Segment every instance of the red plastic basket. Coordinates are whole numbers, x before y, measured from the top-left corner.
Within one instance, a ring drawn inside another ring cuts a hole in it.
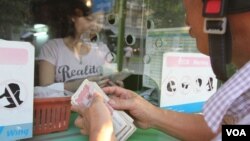
[[[35,98],[34,101],[34,106],[33,129],[34,135],[44,134],[61,131],[68,129],[69,125],[70,114],[71,112],[70,110],[71,106],[70,101],[70,97],[61,97],[57,98]]]

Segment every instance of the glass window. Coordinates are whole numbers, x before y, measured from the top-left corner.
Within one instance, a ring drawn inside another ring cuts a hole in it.
[[[195,41],[188,34],[188,29],[185,25],[185,17],[183,5],[181,0],[128,0],[122,5],[121,1],[117,0],[85,0],[87,6],[92,7],[94,14],[87,17],[88,20],[95,21],[95,28],[101,28],[96,32],[88,32],[88,34],[83,34],[83,41],[94,43],[98,49],[106,51],[105,58],[109,65],[104,67],[102,73],[110,74],[110,70],[117,71],[121,67],[120,71],[132,73],[124,81],[125,87],[137,91],[142,91],[146,89],[155,88],[156,94],[150,101],[155,104],[159,103],[158,98],[162,84],[163,66],[163,57],[166,52],[174,52],[178,53],[189,52],[197,52]],[[0,38],[7,40],[18,40],[27,41],[33,44],[35,48],[37,58],[41,48],[48,40],[59,37],[57,35],[65,30],[64,26],[60,20],[63,17],[57,16],[66,11],[56,7],[63,2],[59,0],[0,0]],[[36,70],[35,79],[39,76]],[[54,30],[54,26],[61,30]],[[79,18],[80,17],[82,13],[78,13]],[[124,10],[124,14],[119,12]],[[100,47],[105,45],[105,48]]]

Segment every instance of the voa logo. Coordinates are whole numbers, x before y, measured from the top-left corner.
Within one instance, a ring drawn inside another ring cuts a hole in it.
[[[246,136],[246,133],[244,129],[226,129],[227,136]]]

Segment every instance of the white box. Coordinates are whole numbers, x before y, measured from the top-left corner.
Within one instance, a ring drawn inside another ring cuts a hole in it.
[[[201,112],[204,102],[213,94],[214,94],[217,89],[217,80],[212,70],[209,57],[204,55],[200,53],[182,53],[168,52],[164,54],[163,59],[161,88],[160,103],[160,107],[177,111],[181,112],[194,113]]]
[[[6,140],[16,140],[21,139],[28,138],[32,137],[33,125],[33,100],[34,78],[34,48],[31,44],[26,42],[10,41],[0,40],[0,139],[5,141]]]

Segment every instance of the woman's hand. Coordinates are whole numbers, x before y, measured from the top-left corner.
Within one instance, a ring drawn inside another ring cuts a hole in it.
[[[124,87],[124,85],[123,81],[118,80],[114,82],[110,80],[111,81],[108,81],[109,86],[115,86]]]
[[[157,117],[157,114],[162,111],[161,110],[145,100],[141,97],[132,91],[119,87],[116,86],[112,87],[107,87],[103,88],[103,90],[106,94],[110,95],[111,100],[109,102],[112,108],[119,110],[126,110],[132,116],[135,121],[135,123],[138,127],[146,129],[147,128],[154,127],[154,122],[160,117]]]
[[[111,81],[107,78],[109,77],[101,76],[102,75],[98,75],[96,76],[91,76],[87,78],[90,82],[91,81],[95,82],[100,86],[98,87],[102,87],[101,88],[109,86],[109,81]]]
[[[123,81],[118,80],[116,81],[115,82],[110,79],[109,76],[103,76],[97,75],[99,76],[92,76],[87,78],[88,80],[96,82],[99,86],[99,87],[103,88],[109,86],[117,86],[124,87],[124,85]]]

